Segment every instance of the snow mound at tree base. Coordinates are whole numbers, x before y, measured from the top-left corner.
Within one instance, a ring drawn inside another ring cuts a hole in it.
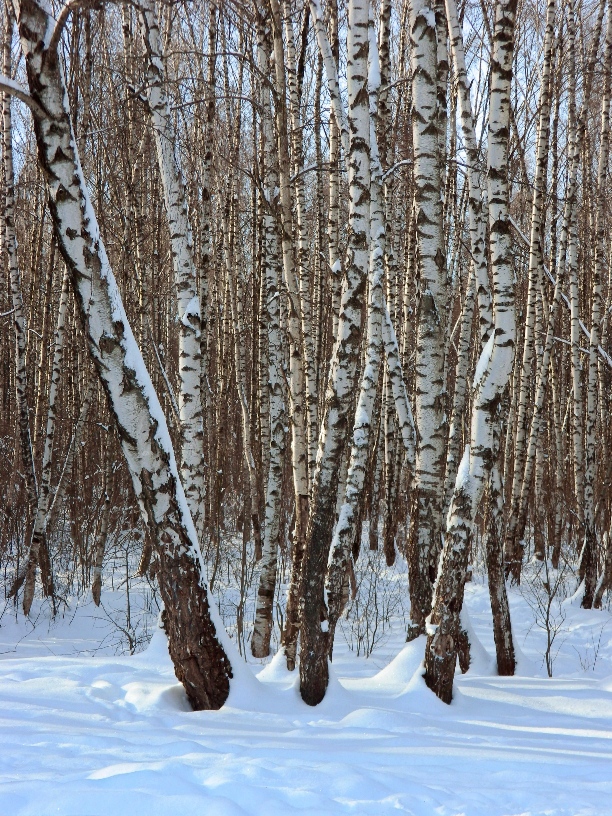
[[[192,712],[172,670],[163,632],[156,630],[148,650],[132,657],[57,654],[70,646],[67,630],[60,627],[39,634],[36,646],[26,641],[9,653],[8,642],[24,624],[4,621],[0,633],[5,658],[0,661],[0,815],[13,816],[216,816],[310,814],[465,816],[605,816],[612,813],[612,628],[609,612],[587,612],[569,604],[552,680],[541,667],[542,634],[532,626],[524,600],[513,592],[511,601],[518,646],[525,652],[526,672],[511,678],[499,678],[489,671],[493,650],[486,588],[470,584],[467,595],[472,630],[481,642],[478,658],[465,676],[458,675],[452,705],[443,705],[427,690],[422,677],[424,638],[405,645],[400,622],[386,646],[368,660],[357,658],[340,641],[335,650],[328,695],[322,705],[311,709],[300,700],[296,673],[287,673],[281,654],[264,666],[242,666],[239,675],[252,678],[233,689],[228,705],[218,712]],[[86,630],[75,617],[73,634],[81,652]]]

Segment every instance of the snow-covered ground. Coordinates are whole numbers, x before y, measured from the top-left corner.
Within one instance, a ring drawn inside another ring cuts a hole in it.
[[[405,647],[400,617],[369,658],[358,657],[340,637],[329,692],[321,706],[311,709],[300,701],[294,676],[288,674],[277,656],[269,665],[243,664],[227,705],[219,712],[191,712],[181,687],[175,680],[163,633],[157,630],[147,651],[131,656],[116,656],[108,624],[88,602],[50,626],[41,619],[35,629],[6,610],[0,623],[0,816],[215,816],[307,814],[396,814],[488,816],[505,815],[605,816],[612,813],[612,617],[608,611],[586,613],[572,600],[552,606],[559,625],[551,680],[542,661],[546,638],[524,597],[512,592],[511,605],[521,658],[517,677],[496,678],[492,666],[493,647],[486,587],[476,581],[468,586],[467,598],[472,628],[477,635],[470,672],[457,678],[454,702],[447,708],[426,689],[421,678],[422,640]],[[112,606],[112,594],[106,593],[107,610]]]

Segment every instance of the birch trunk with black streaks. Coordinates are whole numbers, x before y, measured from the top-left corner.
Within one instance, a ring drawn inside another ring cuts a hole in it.
[[[3,168],[4,172],[3,186],[2,239],[10,280],[11,296],[15,342],[15,373],[16,399],[18,408],[19,442],[30,506],[36,508],[38,492],[30,424],[30,411],[28,403],[27,343],[28,335],[26,318],[24,308],[15,229],[15,182],[13,164],[11,96],[5,91],[2,95]],[[3,74],[8,77],[12,76],[11,51],[13,24],[8,14],[3,43]]]
[[[551,85],[550,81],[554,39],[556,0],[548,0],[547,7],[543,65],[538,103],[538,126],[530,228],[529,253],[529,283],[524,332],[520,384],[517,407],[516,430],[514,449],[514,470],[511,494],[511,507],[508,518],[505,546],[506,569],[516,584],[520,582],[523,549],[518,528],[520,513],[522,479],[525,471],[528,425],[529,396],[534,372],[534,343],[539,337],[537,316],[537,303],[543,271],[542,243],[543,221],[549,153]]]
[[[295,497],[295,518],[291,575],[287,601],[286,620],[283,642],[288,668],[294,670],[301,622],[300,598],[302,589],[303,560],[309,511],[308,434],[308,420],[306,398],[305,352],[302,334],[302,320],[299,281],[295,266],[293,234],[289,139],[286,94],[282,17],[278,0],[269,0],[274,62],[275,116],[278,153],[281,243],[283,263],[283,281],[287,296],[287,327],[289,338],[289,415],[292,432],[291,454]]]
[[[444,375],[445,328],[447,301],[444,240],[442,222],[440,147],[437,72],[438,45],[434,11],[428,0],[415,0],[410,9],[414,163],[415,213],[416,224],[418,293],[415,380],[415,419],[418,435],[413,493],[413,526],[409,570],[410,600],[411,605],[408,638],[412,639],[425,632],[425,620],[431,609],[432,593],[442,541],[442,518],[446,439],[445,408],[446,386]]]
[[[331,363],[313,487],[303,574],[303,604],[300,661],[300,687],[302,698],[310,705],[317,705],[324,697],[329,678],[328,661],[329,637],[326,624],[322,626],[325,617],[324,586],[326,566],[332,540],[340,466],[347,437],[351,398],[354,393],[360,352],[362,313],[368,266],[370,194],[370,123],[368,97],[368,54],[369,24],[368,3],[363,0],[350,0],[348,11],[347,57],[348,118],[350,135],[348,157],[349,179],[349,227],[346,275],[340,310],[338,332]]]
[[[337,622],[343,610],[347,598],[344,591],[352,548],[360,519],[359,507],[363,497],[363,490],[370,451],[373,410],[377,394],[382,350],[382,317],[384,309],[384,252],[385,222],[382,192],[382,173],[378,153],[376,135],[378,80],[377,79],[376,41],[373,36],[373,26],[370,25],[369,49],[370,69],[369,93],[370,101],[370,198],[369,231],[370,238],[366,343],[366,351],[353,427],[351,448],[343,499],[331,546],[326,581],[327,610],[329,646],[331,652]]]
[[[610,149],[610,104],[612,80],[612,8],[609,3],[603,60],[603,86],[601,93],[600,147],[595,200],[595,242],[592,272],[592,283],[591,329],[589,345],[585,429],[584,525],[584,542],[579,563],[579,574],[584,583],[584,593],[581,603],[582,608],[592,608],[597,580],[597,560],[595,518],[595,500],[594,493],[596,472],[598,377],[598,349],[600,344],[602,308],[602,284],[606,266],[606,252],[608,240],[605,213],[608,197],[605,185],[608,168]]]
[[[286,414],[284,397],[282,335],[280,319],[280,274],[282,263],[276,219],[274,211],[265,211],[263,216],[264,238],[264,252],[262,261],[264,266],[265,286],[263,290],[265,323],[267,330],[268,374],[266,386],[268,393],[270,441],[266,496],[263,552],[260,564],[260,576],[253,634],[251,644],[252,654],[258,658],[268,657],[270,650],[270,642],[273,625],[273,604],[276,585],[277,557],[281,527],[280,517],[285,435]],[[262,130],[264,165],[264,188],[266,200],[272,206],[279,183],[277,157],[273,135],[273,123],[269,88],[264,85],[262,104]],[[258,52],[259,67],[264,77],[270,71],[269,31],[266,37],[264,22],[260,21]]]
[[[34,596],[36,575],[42,548],[46,547],[46,531],[50,498],[53,449],[56,425],[56,403],[63,359],[65,327],[66,322],[70,281],[67,269],[64,274],[54,337],[54,350],[49,389],[46,427],[39,485],[39,493],[29,552],[26,567],[23,600],[24,614],[29,615]],[[52,584],[48,588],[45,594],[52,594]]]
[[[158,163],[171,242],[177,304],[179,352],[179,386],[178,400],[181,434],[181,476],[196,530],[200,527],[204,504],[203,449],[204,441],[201,390],[201,318],[200,301],[197,289],[198,273],[195,262],[192,233],[188,210],[186,192],[176,146],[176,140],[166,88],[167,83],[161,34],[153,0],[138,0],[141,35],[147,52],[146,85],[148,106],[154,133]]]

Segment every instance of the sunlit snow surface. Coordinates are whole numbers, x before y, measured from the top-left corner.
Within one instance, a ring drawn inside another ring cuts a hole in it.
[[[553,679],[547,678],[541,666],[542,632],[530,628],[532,614],[520,595],[510,597],[522,655],[519,677],[496,678],[490,658],[493,652],[486,588],[472,583],[466,591],[472,626],[483,642],[467,675],[458,677],[453,705],[445,707],[425,688],[421,676],[422,640],[404,647],[401,628],[369,659],[357,658],[339,642],[328,694],[321,706],[310,709],[300,701],[295,681],[278,657],[265,667],[253,665],[258,681],[245,676],[222,711],[192,713],[173,673],[163,634],[157,631],[148,650],[134,657],[91,656],[85,651],[101,638],[91,624],[92,606],[50,629],[41,623],[33,631],[5,614],[0,627],[0,816],[237,816],[241,814],[417,814],[424,816],[550,814],[577,816],[612,814],[612,625],[610,612],[587,612],[568,602]]]

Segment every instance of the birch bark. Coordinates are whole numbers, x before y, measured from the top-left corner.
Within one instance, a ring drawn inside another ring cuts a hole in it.
[[[286,626],[283,639],[288,669],[294,670],[301,622],[300,598],[302,593],[303,561],[309,510],[308,437],[305,380],[305,353],[301,329],[302,323],[300,295],[293,251],[293,240],[289,142],[287,116],[285,74],[281,11],[278,0],[269,0],[272,29],[274,64],[276,133],[278,152],[281,241],[283,261],[283,281],[288,297],[287,328],[290,342],[289,357],[289,379],[290,417],[292,432],[292,463],[295,498],[295,520],[291,576],[286,608]]]
[[[15,380],[19,422],[19,441],[30,505],[36,507],[38,492],[30,426],[30,414],[28,402],[27,345],[27,325],[24,308],[15,229],[15,184],[13,164],[11,95],[4,92],[2,98],[3,167],[4,171],[2,224],[2,239],[9,272],[13,313],[13,322],[15,341]],[[3,71],[5,76],[12,77],[11,50],[13,24],[8,14],[3,46]]]
[[[541,244],[549,152],[551,86],[550,82],[555,26],[556,0],[548,0],[547,6],[544,55],[538,104],[538,132],[536,150],[530,230],[529,253],[529,283],[523,344],[523,351],[517,409],[516,432],[514,451],[514,471],[511,495],[511,510],[509,515],[505,546],[507,568],[514,582],[519,583],[520,579],[523,548],[518,537],[518,522],[520,514],[520,500],[523,474],[525,469],[528,426],[528,395],[532,384],[534,356],[534,337],[539,337],[536,325],[536,307],[543,267]]]
[[[54,350],[49,390],[47,419],[40,478],[39,493],[29,552],[26,567],[23,606],[24,614],[29,615],[34,596],[36,573],[42,548],[46,547],[46,531],[50,496],[52,461],[56,422],[56,402],[63,358],[65,327],[67,312],[69,288],[69,277],[67,269],[64,274],[54,338]]]
[[[377,121],[377,97],[379,85],[373,23],[370,19],[369,47],[370,151],[370,201],[369,224],[370,246],[369,257],[366,352],[352,434],[352,443],[343,499],[330,550],[326,582],[329,648],[332,648],[336,624],[343,610],[346,598],[344,589],[352,547],[360,520],[359,507],[362,497],[371,443],[371,434],[374,403],[377,395],[382,348],[382,326],[384,307],[383,289],[385,220],[382,193],[382,172],[378,153],[375,125]]]

